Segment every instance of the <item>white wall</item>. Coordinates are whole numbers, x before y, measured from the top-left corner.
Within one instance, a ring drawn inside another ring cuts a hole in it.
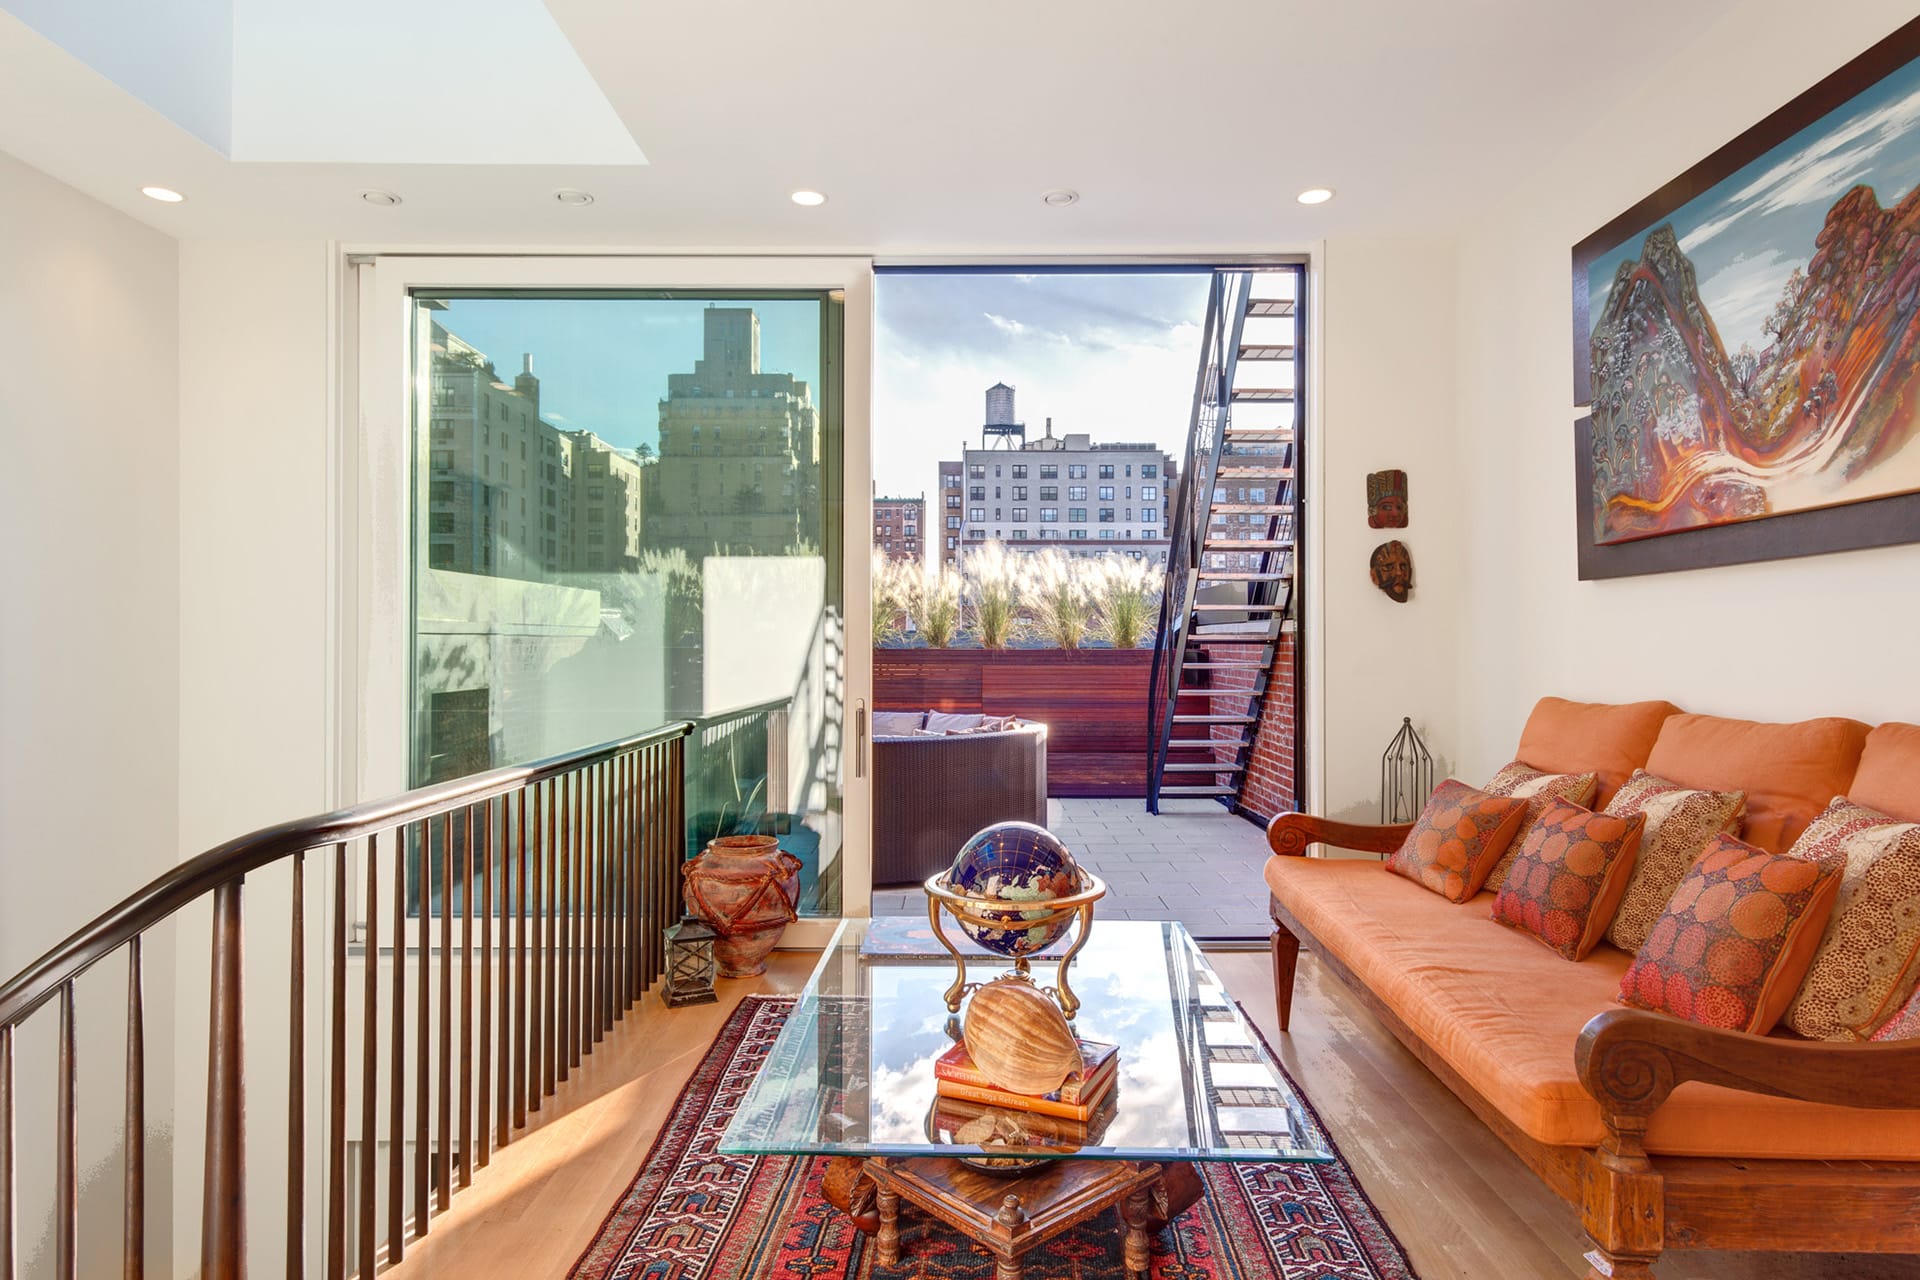
[[[1596,132],[1577,140],[1503,199],[1462,248],[1458,275],[1460,489],[1454,506],[1470,529],[1461,614],[1459,708],[1465,776],[1485,776],[1509,758],[1528,709],[1541,693],[1602,701],[1665,697],[1690,710],[1763,720],[1841,714],[1868,720],[1920,720],[1920,674],[1914,637],[1920,634],[1920,545],[1590,583],[1576,579],[1572,436],[1570,248],[1573,244],[1913,16],[1908,0],[1862,0],[1823,9],[1817,22],[1784,0],[1755,0],[1695,44],[1669,50],[1669,73],[1650,78],[1651,91],[1631,101],[1596,105]]]
[[[1405,716],[1411,717],[1436,757],[1436,777],[1445,776],[1461,747],[1453,695],[1465,580],[1455,428],[1454,243],[1435,239],[1332,240],[1324,246],[1319,294],[1322,317],[1320,493],[1310,493],[1309,536],[1320,538],[1324,569],[1309,614],[1309,659],[1324,666],[1324,708],[1310,715],[1321,727],[1323,752],[1307,766],[1323,773],[1323,813],[1337,819],[1372,823],[1378,819],[1380,757]],[[1372,471],[1398,468],[1408,473],[1409,525],[1404,530],[1374,530],[1367,525],[1365,476]],[[1371,584],[1368,564],[1373,547],[1395,538],[1407,544],[1414,565],[1414,589],[1409,601],[1397,604]]]
[[[0,154],[0,354],[5,360],[6,465],[0,468],[0,543],[6,547],[0,658],[0,981],[96,915],[176,862],[179,604],[176,246],[172,240]],[[117,1221],[120,1094],[125,961],[115,956],[79,986],[81,1044],[101,1049],[81,1056],[83,1200],[86,1226]],[[52,1260],[45,1225],[50,1145],[53,1013],[37,1014],[20,1048],[23,1258]],[[170,948],[162,937],[147,951],[150,1119],[160,1134],[154,1156],[154,1215],[164,1220],[172,1012]]]

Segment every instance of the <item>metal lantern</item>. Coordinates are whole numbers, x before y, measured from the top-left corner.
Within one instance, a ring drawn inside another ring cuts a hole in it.
[[[665,979],[661,990],[662,998],[669,1008],[716,1001],[715,980],[717,967],[714,931],[703,922],[687,917],[665,931],[667,957]]]
[[[1403,724],[1382,756],[1380,818],[1383,824],[1409,823],[1415,820],[1434,789],[1432,757],[1412,725],[1410,717],[1403,717]]]

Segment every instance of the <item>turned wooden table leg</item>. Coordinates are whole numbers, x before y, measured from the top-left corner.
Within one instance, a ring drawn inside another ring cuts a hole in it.
[[[1016,1259],[996,1259],[995,1280],[1022,1280],[1023,1274],[1023,1268],[1021,1262]]]
[[[877,1192],[877,1204],[879,1216],[879,1228],[876,1236],[877,1258],[880,1265],[891,1267],[899,1264],[899,1235],[898,1224],[900,1197],[897,1192],[883,1188]]]
[[[1124,1266],[1128,1280],[1145,1280],[1150,1264],[1150,1237],[1147,1226],[1151,1209],[1149,1192],[1143,1188],[1126,1199],[1121,1216],[1127,1229],[1124,1239]]]

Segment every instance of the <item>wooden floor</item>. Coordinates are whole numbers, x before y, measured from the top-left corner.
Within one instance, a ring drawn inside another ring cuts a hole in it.
[[[1214,952],[1212,962],[1307,1092],[1368,1193],[1405,1246],[1422,1280],[1550,1280],[1584,1276],[1581,1238],[1574,1212],[1550,1192],[1338,984],[1303,953],[1291,1036],[1278,1035],[1266,954]],[[780,953],[762,980],[725,982],[721,1004],[669,1012],[651,998],[623,1023],[543,1112],[539,1126],[505,1149],[388,1275],[395,1280],[563,1277],[644,1160],[658,1127],[713,1035],[744,994],[798,990],[812,968],[812,954]],[[1666,1280],[1920,1280],[1920,1259],[1766,1254],[1672,1253],[1658,1270]]]

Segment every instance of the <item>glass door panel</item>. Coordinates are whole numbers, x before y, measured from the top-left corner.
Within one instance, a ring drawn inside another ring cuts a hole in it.
[[[414,786],[548,757],[685,719],[696,725],[687,753],[686,839],[689,856],[718,834],[769,834],[802,861],[802,914],[839,916],[844,874],[843,724],[846,717],[842,304],[835,291],[413,289],[408,292],[413,352],[409,769]]]

